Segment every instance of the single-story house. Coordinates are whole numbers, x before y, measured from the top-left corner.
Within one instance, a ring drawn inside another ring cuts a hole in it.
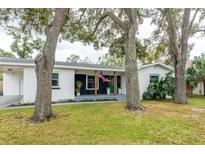
[[[196,88],[193,89],[193,94],[200,95],[205,95],[205,85],[204,81],[198,81]]]
[[[192,90],[193,89],[188,89],[192,91],[190,91],[191,94],[200,95],[205,95],[205,82],[202,80],[198,80],[197,83],[196,87]],[[192,67],[193,63],[193,61],[191,60],[187,60],[186,65],[186,69],[189,69],[187,68]]]
[[[93,64],[73,63],[56,61],[55,64],[52,76],[52,101],[55,101],[67,99],[75,99],[79,97],[83,98],[87,96],[104,96],[101,98],[106,98],[107,95],[111,96],[115,96],[126,95],[126,90],[125,69],[120,67],[110,66],[105,66],[97,64]],[[0,71],[3,72],[3,92],[4,96],[18,95],[22,97],[22,102],[26,103],[35,101],[37,82],[36,83],[35,65],[34,60],[30,59],[3,58],[0,58]],[[155,64],[150,64],[139,66],[138,70],[139,74],[139,78],[140,96],[145,92],[151,80],[159,79],[172,69],[168,66],[161,63],[153,63]],[[82,86],[80,90],[80,96],[77,96],[76,91],[76,84],[77,80],[82,82]],[[105,79],[111,82],[104,82],[100,76],[102,72]]]

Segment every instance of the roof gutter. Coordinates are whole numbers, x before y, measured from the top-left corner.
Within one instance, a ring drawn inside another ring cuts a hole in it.
[[[58,68],[73,69],[77,69],[81,70],[79,69],[88,70],[92,70],[107,71],[112,71],[121,72],[125,72],[125,69],[116,69],[102,68],[98,68],[86,67],[70,66],[54,65],[54,68]],[[0,65],[9,66],[16,66],[31,67],[35,67],[35,64],[29,63],[14,63],[0,62]]]

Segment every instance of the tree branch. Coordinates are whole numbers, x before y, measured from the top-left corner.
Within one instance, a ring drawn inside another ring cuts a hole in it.
[[[127,15],[130,21],[134,20],[132,18],[131,12],[131,9],[127,8],[123,9]]]
[[[191,21],[189,27],[189,34],[190,32],[192,27],[197,14],[199,10],[199,8],[197,8]]]
[[[203,32],[205,33],[205,29],[199,29],[201,30],[197,30],[192,33]]]
[[[137,20],[137,16],[135,10],[136,12],[136,9],[126,8],[124,10],[128,17],[130,22],[136,24]]]
[[[103,20],[107,17],[110,17],[113,21],[117,23],[123,31],[126,31],[126,26],[117,16],[110,12],[107,12],[103,14],[100,18],[95,27],[94,32],[93,30],[92,37],[94,35],[98,28],[98,27]]]
[[[79,23],[82,19],[82,18],[84,15],[87,9],[85,8],[84,8],[81,15],[80,16],[80,17],[78,21]]]

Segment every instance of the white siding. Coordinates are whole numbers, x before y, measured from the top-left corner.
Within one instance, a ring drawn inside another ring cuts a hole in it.
[[[23,93],[23,84],[22,86],[23,77],[22,73],[18,72],[7,72],[3,73],[3,92],[5,96],[12,95],[22,95]]]
[[[54,72],[59,73],[59,85],[60,89],[53,89],[52,92],[52,101],[55,101],[63,99],[74,99],[74,70],[62,69],[54,69],[53,73]]]
[[[122,76],[121,77],[121,82],[122,94],[126,94],[126,79],[124,75]]]
[[[200,95],[204,95],[204,83],[201,81],[202,82],[198,82],[197,86],[193,91],[194,94]]]
[[[164,77],[164,75],[170,71],[171,70],[169,70],[166,68],[160,65],[156,65],[152,66],[143,68],[138,71],[139,76],[139,80],[140,94],[141,99],[143,94],[146,91],[150,82],[150,75],[157,74],[155,75],[159,75],[159,79],[162,79],[160,78]]]
[[[3,87],[4,89],[4,95],[19,95],[23,94],[24,103],[25,102],[34,102],[35,100],[37,83],[36,82],[35,68],[31,67],[26,67],[23,69],[23,73],[11,72],[5,72],[4,75]],[[87,74],[94,75],[94,71],[87,71],[79,70],[75,72],[74,70],[69,69],[57,68],[59,69],[54,69],[53,73],[54,72],[59,73],[59,88],[61,89],[53,89],[52,92],[52,101],[62,100],[63,99],[74,99],[74,92],[75,88],[74,85],[75,77],[75,73],[78,74],[84,73]],[[160,65],[154,65],[152,66],[142,68],[138,71],[139,75],[139,76],[140,95],[142,99],[142,94],[146,91],[150,81],[150,75],[157,74],[158,74],[160,79],[162,77],[170,70]],[[121,75],[121,82],[122,94],[126,94],[126,79],[123,72],[118,74]],[[113,72],[105,72],[105,74],[113,75]]]
[[[74,99],[74,70],[62,69],[54,69],[53,73],[54,72],[59,73],[59,88],[61,89],[53,89],[52,92],[52,101],[55,101],[65,99]],[[35,69],[33,68],[24,68],[24,102],[33,102],[35,101],[36,91],[36,85],[37,87],[36,80]]]
[[[24,92],[23,101],[26,103],[30,102],[34,102],[35,101],[36,91],[36,79],[35,68],[24,68]]]

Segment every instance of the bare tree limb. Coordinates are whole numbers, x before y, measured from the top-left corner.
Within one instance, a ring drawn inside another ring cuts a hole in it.
[[[84,8],[81,15],[80,16],[80,17],[78,21],[79,23],[82,19],[82,18],[84,15],[87,9],[88,8]]]
[[[177,41],[177,29],[175,23],[174,18],[172,14],[172,10],[168,8],[167,8],[163,10],[163,14],[165,15],[167,22],[169,26],[167,27],[169,27],[168,30],[168,34],[170,38],[169,41],[170,39],[170,47],[173,49],[171,49],[173,53],[173,54],[177,55],[175,54],[179,54],[179,47]]]
[[[181,54],[182,63],[185,64],[187,57],[188,42],[187,44],[189,37],[189,27],[190,29],[189,25],[191,10],[190,8],[185,8],[184,11],[183,16],[182,27],[181,34],[181,38],[180,45],[181,51],[180,56]]]
[[[128,17],[130,21],[133,20],[132,17],[131,13],[131,9],[127,8],[122,9],[124,10]]]
[[[107,17],[110,17],[114,22],[118,24],[120,28],[124,31],[126,31],[126,26],[117,16],[110,12],[107,12],[103,14],[100,18],[96,25],[94,30],[92,34],[92,37],[94,35],[98,28],[98,27],[103,20]]]
[[[189,27],[189,34],[191,31],[191,29],[193,25],[194,21],[199,10],[199,8],[197,8],[191,21]]]
[[[205,29],[199,29],[201,30],[197,30],[192,33],[203,32],[205,33]]]
[[[129,22],[137,24],[134,22],[138,22],[137,21],[136,11],[135,13],[136,9],[124,8],[126,9],[123,9],[127,15],[129,19]],[[138,30],[138,27],[137,28]]]
[[[162,13],[161,14],[165,16],[165,10],[161,8],[156,9],[158,10]]]

